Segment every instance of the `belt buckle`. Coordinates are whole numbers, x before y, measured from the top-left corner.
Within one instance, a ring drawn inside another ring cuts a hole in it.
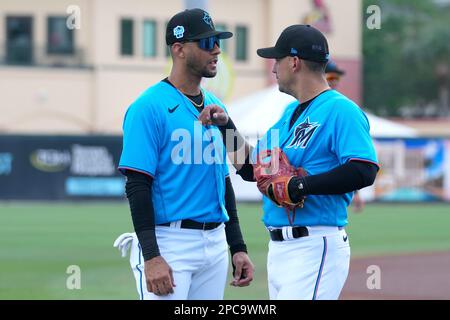
[[[269,231],[270,238],[274,241],[283,241],[285,240],[283,234],[283,230],[282,228],[272,227],[267,227],[268,233]],[[279,235],[281,235],[281,238],[279,238]]]

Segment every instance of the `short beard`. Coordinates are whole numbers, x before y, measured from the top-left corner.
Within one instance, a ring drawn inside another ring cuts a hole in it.
[[[214,71],[203,70],[202,73],[202,77],[208,78],[212,78],[216,76],[217,75],[217,71],[218,70]]]
[[[217,69],[214,71],[208,71],[206,66],[202,69],[199,68],[197,63],[195,59],[190,59],[188,58],[186,62],[187,67],[191,70],[193,74],[206,78],[211,78],[215,77],[217,73]]]

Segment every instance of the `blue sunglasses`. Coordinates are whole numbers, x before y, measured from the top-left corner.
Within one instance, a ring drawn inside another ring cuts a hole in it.
[[[191,40],[187,42],[197,42],[200,49],[207,51],[212,51],[214,48],[216,43],[219,48],[220,48],[220,39],[216,36],[212,36],[210,37],[197,40]]]

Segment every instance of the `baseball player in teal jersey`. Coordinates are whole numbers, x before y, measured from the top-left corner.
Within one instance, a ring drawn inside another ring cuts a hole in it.
[[[253,149],[239,135],[232,121],[220,107],[212,106],[204,110],[200,116],[203,123],[220,125],[226,137],[229,133],[239,136],[238,143],[231,148],[227,146],[231,159],[246,159],[244,163],[234,163],[238,173],[247,181],[257,181],[257,186],[263,194],[263,221],[270,235],[268,258],[267,262],[269,293],[271,299],[338,299],[348,274],[350,258],[349,240],[344,228],[347,224],[347,209],[354,191],[374,183],[378,168],[376,155],[369,131],[369,123],[363,111],[351,100],[329,87],[324,75],[324,71],[329,54],[327,40],[321,32],[308,25],[292,25],[282,32],[274,47],[257,50],[260,57],[276,59],[273,69],[281,91],[293,96],[299,101],[287,106],[280,120],[276,122]],[[244,155],[235,156],[243,150]]]
[[[130,260],[136,280],[137,288],[141,299],[223,299],[228,266],[227,242],[231,252],[234,275],[232,286],[248,286],[253,277],[253,266],[247,255],[238,220],[234,194],[229,177],[225,150],[220,132],[215,126],[203,127],[197,118],[204,106],[219,105],[224,108],[218,98],[200,87],[201,77],[214,77],[217,72],[217,57],[220,53],[220,39],[231,38],[231,32],[217,32],[208,13],[200,9],[192,9],[178,13],[167,23],[166,42],[170,47],[173,64],[169,77],[145,90],[127,110],[123,125],[123,148],[119,168],[127,177],[126,190],[136,234],[133,238]]]

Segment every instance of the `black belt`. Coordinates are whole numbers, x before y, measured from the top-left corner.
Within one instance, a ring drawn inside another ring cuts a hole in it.
[[[302,226],[298,226],[296,227],[292,227],[292,234],[293,238],[297,238],[304,237],[309,235],[308,230],[306,227]],[[283,235],[283,229],[271,229],[273,230],[269,230],[270,236],[273,241],[280,241],[287,240]]]
[[[221,222],[207,222],[203,223],[192,220],[187,219],[181,221],[181,225],[180,226],[181,228],[190,229],[207,230],[211,230],[216,228],[222,224]],[[170,226],[171,224],[170,222],[162,224],[159,224],[159,226]]]

